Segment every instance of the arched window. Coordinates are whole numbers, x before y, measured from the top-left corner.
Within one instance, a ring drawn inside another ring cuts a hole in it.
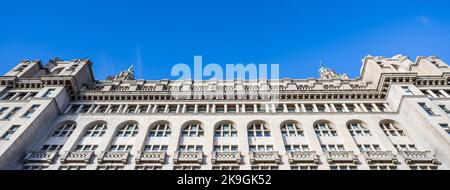
[[[71,121],[69,122],[65,122],[61,125],[60,126],[52,135],[52,137],[68,137],[72,134],[76,127],[76,123]]]
[[[269,137],[271,136],[270,131],[263,122],[255,122],[251,124],[250,124],[248,128],[248,136],[251,137]]]
[[[204,132],[200,123],[196,122],[192,123],[190,123],[186,125],[183,129],[182,133],[182,137],[203,137],[204,133]]]
[[[363,126],[363,123],[359,121],[352,121],[347,124],[347,127],[349,131],[352,136],[371,136],[371,134],[369,130]]]
[[[155,124],[151,127],[149,134],[149,137],[169,137],[171,135],[171,131],[170,124],[167,122],[159,122]]]
[[[215,137],[237,137],[237,132],[235,128],[234,128],[232,123],[230,122],[222,122],[224,123],[220,123],[216,128],[214,134]]]
[[[287,137],[304,136],[304,132],[303,131],[300,127],[298,123],[294,122],[286,122],[281,125],[281,132],[283,136]]]
[[[84,136],[87,137],[102,137],[106,132],[107,128],[107,124],[104,122],[97,122],[89,128],[86,132]]]
[[[380,122],[380,126],[384,132],[387,136],[406,136],[405,132],[401,129],[399,127],[397,122],[390,120],[385,120]]]
[[[321,136],[338,136],[336,130],[332,127],[330,122],[322,121],[314,125],[314,128],[316,135]]]
[[[138,134],[139,130],[138,125],[135,123],[130,123],[126,124],[118,130],[117,137],[134,137]]]

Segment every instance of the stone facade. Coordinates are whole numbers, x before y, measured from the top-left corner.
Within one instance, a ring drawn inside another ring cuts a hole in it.
[[[44,66],[40,61],[23,61],[0,78],[0,169],[46,169],[50,170],[67,169],[137,169],[144,170],[203,169],[234,169],[247,170],[254,169],[305,170],[356,169],[360,170],[379,169],[450,169],[450,68],[438,57],[418,57],[415,62],[404,56],[398,55],[391,58],[368,56],[364,58],[360,78],[352,79],[325,67],[320,68],[321,77],[317,79],[242,80],[228,81],[209,80],[205,81],[135,80],[131,68],[105,80],[96,80],[92,71],[92,61],[85,59],[66,61],[54,59]]]

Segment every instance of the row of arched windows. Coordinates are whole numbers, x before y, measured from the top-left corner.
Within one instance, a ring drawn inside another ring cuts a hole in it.
[[[249,137],[271,137],[271,132],[268,128],[266,123],[262,121],[254,121],[249,124],[247,129]],[[181,134],[182,137],[204,137],[204,131],[202,123],[197,121],[192,121],[186,123],[183,127]],[[235,128],[233,123],[229,121],[222,121],[215,126],[214,137],[237,137],[237,131]],[[317,136],[331,137],[338,136],[338,134],[332,123],[328,121],[317,121],[313,127]],[[281,132],[284,137],[289,137],[304,136],[304,133],[298,122],[292,121],[287,121],[282,123],[280,128]],[[171,134],[171,127],[169,122],[165,121],[160,121],[150,126],[149,137],[169,137]],[[387,136],[405,136],[405,132],[399,128],[398,123],[392,120],[382,120],[379,125]],[[356,120],[347,123],[347,128],[352,136],[372,136],[370,131],[362,121]],[[84,137],[101,137],[106,133],[107,127],[107,123],[103,121],[97,121],[90,125],[84,134]],[[115,137],[135,137],[139,131],[139,127],[137,122],[125,122],[119,129]],[[68,137],[72,134],[76,127],[76,123],[72,121],[68,121],[62,123],[57,130],[53,133],[52,137]]]

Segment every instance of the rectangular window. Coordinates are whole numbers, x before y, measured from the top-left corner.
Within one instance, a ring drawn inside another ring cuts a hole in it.
[[[201,151],[203,150],[203,146],[201,145],[180,145],[179,147],[179,151],[182,152],[190,152]]]
[[[0,115],[1,115],[9,108],[7,107],[4,107],[0,108]]]
[[[236,111],[236,105],[227,105],[227,113],[236,113],[237,109]]]
[[[48,89],[44,94],[42,97],[45,98],[53,97],[53,95],[55,91],[55,89]]]
[[[441,128],[443,128],[447,133],[448,134],[450,135],[450,128],[448,124],[446,123],[440,123],[439,126],[440,124]]]
[[[3,119],[4,120],[9,120],[22,108],[20,107],[15,107],[6,115],[5,116]]]
[[[6,134],[3,134],[1,138],[5,140],[9,140],[11,136],[15,133],[20,126],[21,125],[14,125],[8,129],[5,133]]]
[[[431,108],[430,108],[424,103],[418,103],[426,113],[430,116],[431,116],[435,115]]]
[[[59,145],[55,144],[51,145],[50,144],[46,144],[42,146],[41,151],[57,151],[61,149],[63,145]]]
[[[22,117],[30,118],[33,114],[40,106],[41,105],[32,105],[25,113]]]
[[[408,86],[403,86],[400,88],[402,88],[406,96],[407,95],[415,95],[413,93]]]

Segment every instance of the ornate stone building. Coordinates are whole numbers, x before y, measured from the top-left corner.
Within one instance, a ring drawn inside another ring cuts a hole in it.
[[[23,61],[0,78],[0,169],[54,170],[77,169],[162,169],[166,170],[179,169],[241,169],[318,170],[341,169],[375,170],[390,169],[407,170],[450,169],[450,68],[437,57],[418,57],[415,62],[404,56],[399,55],[391,58],[368,56],[364,58],[360,78],[351,79],[325,67],[320,68],[320,79],[303,79],[208,81],[135,80],[131,68],[105,80],[96,80],[92,71],[92,62],[86,59],[66,61],[54,59],[44,66],[40,61]]]

